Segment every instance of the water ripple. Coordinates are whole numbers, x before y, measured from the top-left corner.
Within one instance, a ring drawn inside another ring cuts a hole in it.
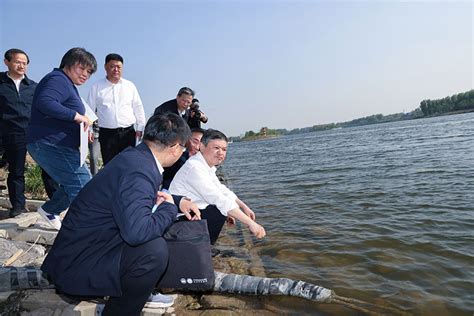
[[[264,263],[267,274],[272,277],[287,277],[304,280],[334,289],[338,294],[400,309],[416,315],[471,315],[474,308],[474,175],[474,113],[460,115],[391,123],[283,137],[263,141],[231,144],[226,162],[223,168],[230,187],[257,212],[257,220],[265,226],[268,236],[255,246]],[[346,310],[285,298],[276,298],[277,306],[285,306],[294,314],[353,315]]]

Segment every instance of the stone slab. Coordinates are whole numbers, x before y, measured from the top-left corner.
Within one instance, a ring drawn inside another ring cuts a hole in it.
[[[26,208],[32,210],[36,211],[37,208],[43,204],[44,204],[45,201],[39,200],[35,200],[27,199],[25,205],[26,203]],[[9,200],[7,197],[0,197],[0,207],[8,209],[12,208]]]
[[[49,290],[30,290],[26,291],[26,296],[21,302],[22,308],[28,311],[31,311],[39,309],[43,307],[47,307],[53,311],[57,309],[63,309],[70,305],[71,302],[64,300],[60,295],[56,294],[55,289]]]
[[[22,241],[34,243],[38,239],[37,243],[47,245],[52,245],[57,235],[58,231],[51,228],[44,228],[40,226],[35,226],[24,230],[18,231],[18,234],[11,239],[17,241]]]
[[[11,294],[15,293],[15,291],[10,291],[6,292],[0,292],[0,303],[2,303],[6,301]]]
[[[19,215],[14,218],[10,218],[6,219],[0,221],[0,223],[14,223],[18,224],[19,227],[26,228],[30,226],[35,224],[40,218],[40,215],[36,212],[30,212],[28,213],[24,213]]]

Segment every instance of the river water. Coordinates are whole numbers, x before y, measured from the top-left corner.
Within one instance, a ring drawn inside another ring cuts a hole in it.
[[[389,306],[412,315],[471,315],[474,311],[474,113],[463,114],[358,127],[295,135],[257,141],[230,144],[227,159],[223,167],[229,186],[257,213],[257,221],[266,228],[267,236],[263,241],[255,241],[254,248],[262,260],[267,276],[300,279],[332,289],[339,295],[365,301],[382,306]],[[274,298],[273,302],[292,314],[337,315],[357,315],[349,310],[306,301],[302,299]]]

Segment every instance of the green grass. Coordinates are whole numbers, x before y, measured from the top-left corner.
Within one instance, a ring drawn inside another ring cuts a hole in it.
[[[27,164],[25,172],[25,188],[26,194],[31,195],[32,198],[37,199],[43,199],[46,195],[41,175],[41,169],[38,165],[34,164],[34,165]]]

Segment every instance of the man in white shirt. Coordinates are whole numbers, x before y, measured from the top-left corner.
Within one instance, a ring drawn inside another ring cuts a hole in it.
[[[255,222],[255,213],[229,189],[225,185],[221,184],[215,173],[216,167],[225,161],[228,142],[227,137],[220,131],[210,129],[205,131],[202,137],[200,147],[200,152],[189,158],[176,174],[171,183],[169,191],[173,194],[186,196],[196,203],[201,211],[201,217],[207,220],[211,243],[215,243],[227,218],[232,222],[236,219],[247,225],[250,231],[258,238],[263,238],[266,233],[263,227]]]
[[[131,81],[122,78],[123,58],[117,54],[108,54],[105,59],[105,65],[106,77],[93,85],[90,90],[88,98],[88,103],[92,110],[96,112],[98,118],[100,147],[104,165],[124,149],[130,146],[134,146],[137,139],[141,139],[146,120],[143,105],[137,89]]]

